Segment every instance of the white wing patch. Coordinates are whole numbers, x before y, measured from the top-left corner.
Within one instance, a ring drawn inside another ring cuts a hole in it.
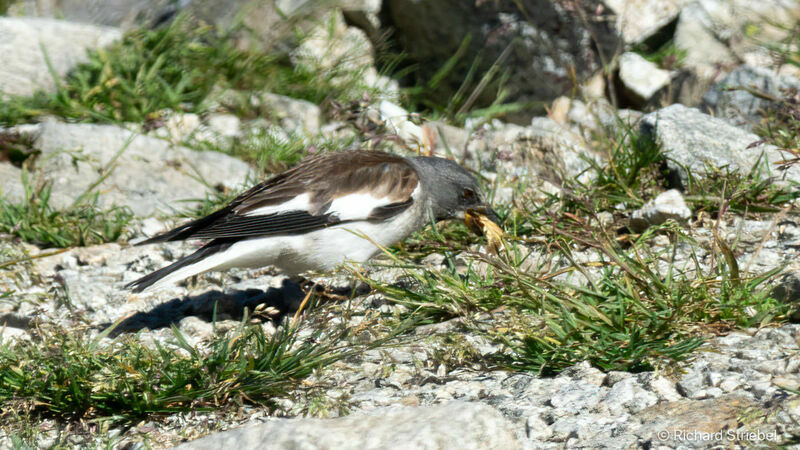
[[[248,216],[269,215],[273,214],[290,212],[291,211],[310,211],[310,196],[307,192],[297,196],[286,202],[276,205],[267,206],[250,211],[244,215]]]
[[[328,211],[339,217],[339,220],[365,220],[374,209],[392,203],[388,198],[377,198],[367,193],[354,193],[334,199]]]
[[[332,214],[342,221],[351,221],[366,220],[374,209],[380,207],[388,205],[395,202],[388,197],[382,197],[378,198],[368,193],[353,193],[335,199],[326,212]],[[244,215],[251,216],[277,214],[295,211],[311,211],[310,194],[305,193],[295,197],[288,201],[281,204],[262,207],[248,212]],[[410,196],[415,199],[419,193],[421,187],[418,185]]]
[[[389,197],[384,197],[378,198],[368,193],[354,193],[337,198],[333,201],[327,212],[332,213],[338,217],[341,221],[351,221],[366,220],[375,208],[381,207],[397,202]],[[411,197],[415,199],[420,189],[419,184],[412,193]]]

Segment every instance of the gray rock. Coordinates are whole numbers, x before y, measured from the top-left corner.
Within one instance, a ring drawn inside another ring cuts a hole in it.
[[[644,387],[649,391],[657,395],[659,401],[673,401],[681,399],[681,396],[678,392],[674,383],[659,375],[655,375],[651,373],[643,373],[637,377]]]
[[[67,22],[49,19],[0,17],[0,52],[3,56],[3,63],[0,67],[0,99],[3,95],[26,96],[32,95],[36,90],[55,91],[57,81],[53,77],[62,77],[77,64],[87,60],[87,50],[101,48],[109,45],[121,37],[120,29]]]
[[[113,125],[68,124],[48,120],[39,125],[33,147],[41,152],[34,174],[52,180],[52,204],[57,207],[68,206],[100,179],[102,171],[113,165],[111,172],[96,188],[101,192],[98,202],[102,205],[127,205],[136,215],[147,216],[159,211],[170,212],[191,206],[190,200],[203,199],[210,188],[221,186],[233,189],[241,187],[251,171],[246,163],[218,152],[202,152],[172,145],[164,140],[143,136]]]
[[[604,2],[616,15],[616,26],[627,44],[639,43],[651,36],[677,17],[683,7],[692,0],[605,0]]]
[[[407,62],[418,67],[418,81],[427,80],[442,67],[443,63],[456,54],[466,36],[471,36],[463,55],[437,88],[430,100],[444,104],[459,89],[470,66],[481,54],[476,73],[485,73],[490,66],[498,62],[510,75],[505,85],[513,94],[508,100],[543,104],[569,92],[574,85],[573,74],[581,82],[589,78],[603,65],[594,49],[599,47],[606,56],[610,56],[617,47],[618,38],[606,14],[596,14],[602,10],[598,1],[581,2],[567,9],[558,2],[540,2],[533,0],[523,0],[510,5],[492,1],[434,0],[389,0],[384,3],[383,15],[387,18],[386,26],[395,29],[394,35],[407,55]],[[495,91],[486,88],[476,99],[475,106],[486,106],[496,98]],[[528,109],[514,117],[515,122],[525,122],[538,112],[544,112],[544,107]]]
[[[289,97],[270,93],[263,93],[258,96],[260,101],[260,107],[263,113],[277,122],[282,128],[288,132],[293,132],[298,131],[308,133],[318,133],[321,123],[321,112],[318,106],[310,102]]]
[[[758,165],[763,178],[766,174],[789,181],[800,181],[800,166],[792,166],[783,172],[776,168],[776,163],[785,160],[784,155],[775,146],[764,144],[758,136],[730,125],[727,121],[704,114],[696,109],[675,104],[644,116],[640,123],[640,132],[659,143],[669,169],[678,174],[681,183],[687,184],[690,173],[692,177],[703,178],[710,167],[726,169],[746,174]]]
[[[605,405],[611,411],[614,416],[620,416],[627,412],[634,414],[657,403],[659,398],[654,394],[644,389],[635,378],[628,378],[617,383],[607,392],[605,399]]]
[[[655,446],[662,446],[688,448],[708,448],[709,444],[716,444],[720,441],[709,442],[710,438],[705,439],[697,436],[710,435],[726,430],[736,430],[740,425],[740,418],[744,411],[752,411],[758,406],[749,399],[735,396],[726,396],[712,399],[696,401],[684,400],[658,404],[644,410],[637,418],[642,421],[642,427],[635,432],[642,441],[649,441]]]
[[[601,386],[607,383],[607,374],[592,366],[587,360],[565,370],[559,376],[575,379],[578,379],[582,381]]]
[[[590,130],[594,132],[611,128],[617,124],[617,118],[624,119],[622,110],[617,110],[604,98],[590,101],[586,103],[577,99],[570,99],[566,97],[560,97],[568,102],[568,110],[564,119],[570,123],[576,125],[581,128]]]
[[[229,114],[211,113],[206,119],[208,130],[218,136],[230,138],[240,135],[241,131],[241,121],[237,116]]]
[[[326,23],[325,14],[335,9],[340,2],[336,0],[330,1],[288,0],[271,1],[253,0],[221,0],[217,1],[192,1],[186,2],[182,12],[201,21],[215,25],[219,29],[233,31],[235,39],[241,46],[257,49],[279,49],[285,51],[296,47],[298,43],[294,31],[301,30],[304,34],[321,22]]]
[[[693,371],[683,377],[677,384],[677,389],[680,394],[686,397],[693,398],[701,398],[705,397],[705,389],[709,387],[708,382],[707,370],[700,369]]]
[[[557,171],[556,175],[561,179],[576,178],[585,181],[593,175],[590,170],[591,165],[587,159],[599,161],[598,157],[592,152],[580,136],[571,132],[551,119],[544,117],[536,117],[521,136],[520,142],[532,144],[531,153],[527,156],[537,158],[537,154],[541,154],[540,162],[551,171]]]
[[[21,169],[7,162],[0,162],[0,198],[13,203],[19,203],[23,201],[25,193],[21,181]]]
[[[656,198],[649,201],[641,208],[633,212],[631,216],[630,226],[635,231],[639,232],[643,231],[650,226],[662,224],[668,220],[672,220],[680,222],[687,220],[691,217],[691,211],[687,206],[681,193],[675,189],[671,189],[658,195]]]
[[[164,126],[156,128],[149,132],[147,135],[169,140],[176,144],[182,143],[188,139],[196,132],[201,129],[202,122],[200,116],[194,113],[177,113],[169,116],[164,122]]]
[[[800,14],[800,5],[796,1],[770,0],[755,2],[748,0],[697,0],[682,8],[674,34],[675,46],[685,51],[684,65],[692,69],[702,78],[711,78],[718,73],[719,66],[732,65],[743,59],[746,53],[753,50],[757,44],[751,39],[747,39],[743,31],[748,23],[765,23],[767,18],[775,24],[792,26]],[[773,34],[769,39],[777,41],[779,37]],[[774,31],[778,27],[767,27]]]
[[[544,441],[548,439],[553,435],[553,431],[549,425],[541,418],[539,413],[534,413],[527,418],[525,426],[525,433],[527,438],[533,441]]]
[[[215,434],[182,445],[177,448],[198,450],[224,448],[251,449],[261,448],[344,449],[391,448],[404,449],[473,449],[494,448],[513,449],[521,446],[510,430],[509,423],[493,408],[477,403],[452,402],[432,407],[408,407],[376,409],[367,413],[331,419],[309,419],[281,420]]]
[[[643,104],[650,100],[660,91],[669,85],[670,81],[670,74],[668,71],[661,69],[655,64],[647,60],[639,54],[631,52],[626,52],[621,55],[619,59],[619,77],[629,97],[637,104]]]
[[[150,25],[176,12],[178,3],[187,3],[170,0],[24,0],[16,2],[9,7],[8,14],[12,16],[23,16],[65,19],[72,22],[118,27],[125,29],[129,29],[139,25]]]
[[[295,49],[291,53],[291,59],[296,66],[315,73],[325,73],[330,83],[335,86],[359,82],[372,86],[378,83],[378,74],[374,67],[372,44],[364,31],[354,27],[348,26],[342,12],[337,10],[324,15],[318,19],[318,23],[310,29],[308,33]]]
[[[778,105],[774,101],[753,95],[749,90],[765,94],[777,98],[782,98],[784,90],[793,89],[800,90],[800,80],[788,75],[779,75],[770,69],[748,65],[744,65],[736,68],[721,81],[708,90],[703,98],[704,106],[713,111],[715,116],[725,118],[733,124],[740,127],[750,128],[759,123],[764,114]]]
[[[568,383],[552,396],[550,403],[555,409],[555,415],[576,414],[583,410],[590,410],[603,400],[603,390],[595,384],[579,381]]]
[[[453,126],[441,121],[427,121],[423,127],[433,131],[434,138],[435,142],[433,144],[435,154],[444,156],[452,154],[455,155],[463,155],[470,139],[470,132],[465,129]]]
[[[61,18],[76,22],[120,27],[126,30],[142,26],[151,27],[170,21],[182,13],[187,17],[227,30],[243,25],[247,32],[237,33],[235,37],[243,46],[258,45],[272,48],[294,43],[293,26],[308,30],[322,14],[341,4],[352,10],[372,7],[368,1],[352,0],[317,2],[305,0],[280,0],[267,2],[256,0],[223,0],[215,1],[177,0],[21,0],[9,8],[9,15]]]

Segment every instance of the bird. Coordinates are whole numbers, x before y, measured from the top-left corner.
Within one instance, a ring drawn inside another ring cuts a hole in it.
[[[481,196],[476,178],[456,162],[443,158],[431,156],[406,157],[374,150],[354,150],[319,154],[305,159],[295,166],[250,188],[216,211],[140,242],[136,245],[189,240],[201,240],[205,243],[195,252],[124,286],[136,293],[156,285],[166,284],[208,271],[272,265],[291,277],[310,272],[331,271],[344,262],[364,263],[385,248],[395,244],[433,221],[464,219],[479,216],[498,224],[497,216]]]

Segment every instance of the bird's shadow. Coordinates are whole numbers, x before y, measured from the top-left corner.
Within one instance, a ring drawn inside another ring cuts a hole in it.
[[[274,308],[277,312],[268,318],[279,323],[287,314],[295,313],[310,287],[285,278],[280,288],[256,289],[222,291],[212,290],[198,295],[172,299],[156,306],[149,310],[136,313],[115,324],[109,323],[102,324],[98,327],[104,330],[114,325],[108,336],[114,337],[126,333],[136,332],[143,329],[155,330],[177,324],[186,317],[194,316],[207,321],[232,319],[241,320],[247,311],[252,312],[258,307],[265,308]],[[351,288],[326,291],[318,285],[315,289],[318,294],[322,293],[329,296],[355,296],[364,294],[364,286],[355,286]]]

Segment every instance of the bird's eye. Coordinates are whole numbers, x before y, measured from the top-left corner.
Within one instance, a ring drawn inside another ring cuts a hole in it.
[[[466,201],[472,201],[475,197],[475,193],[473,190],[469,189],[465,189],[462,194],[462,199]]]

